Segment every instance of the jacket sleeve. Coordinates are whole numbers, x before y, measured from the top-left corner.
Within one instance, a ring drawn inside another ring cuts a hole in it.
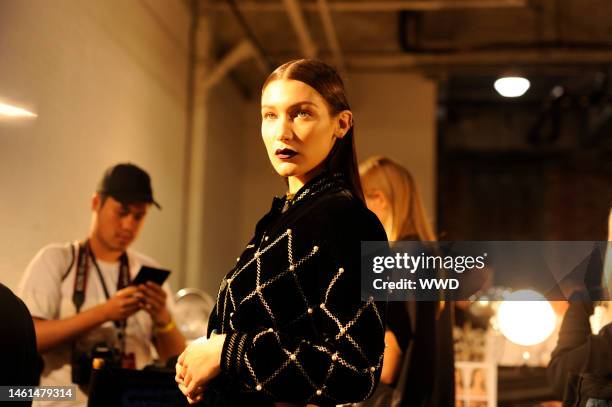
[[[327,233],[331,238],[312,248],[311,255],[321,257],[315,272],[318,295],[305,301],[303,319],[309,324],[314,335],[306,336],[287,328],[262,328],[256,332],[233,332],[226,337],[222,353],[221,366],[223,371],[241,382],[251,391],[262,392],[276,401],[303,402],[328,405],[362,401],[370,396],[378,384],[381,370],[384,347],[384,316],[382,306],[371,299],[362,302],[360,286],[360,240],[377,240],[384,237],[384,233],[373,236],[335,221],[334,226],[337,230]],[[337,240],[343,231],[345,244]],[[298,294],[287,292],[287,298]],[[341,230],[344,225],[350,229]]]
[[[547,370],[549,380],[559,398],[563,397],[569,374],[587,373],[600,374],[609,374],[612,363],[612,326],[607,324],[598,335],[592,335],[589,318],[593,311],[593,303],[582,301],[572,301],[567,311],[562,324],[557,345],[551,356],[551,360]]]

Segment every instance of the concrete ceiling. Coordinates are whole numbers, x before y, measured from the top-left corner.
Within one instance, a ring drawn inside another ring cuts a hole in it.
[[[323,59],[338,66],[345,72],[418,71],[442,81],[450,77],[488,77],[510,68],[545,76],[565,78],[580,74],[599,71],[612,63],[612,2],[607,0],[286,0],[200,0],[198,13],[211,27],[218,64],[226,61],[224,69],[247,92],[258,89],[266,71],[265,65],[275,66],[289,59],[311,56]],[[240,58],[228,59],[241,43],[247,50],[242,49]]]

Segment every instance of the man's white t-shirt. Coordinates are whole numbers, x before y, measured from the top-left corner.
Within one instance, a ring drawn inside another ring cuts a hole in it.
[[[76,315],[76,309],[73,302],[74,283],[78,253],[78,243],[69,244],[51,244],[41,249],[28,266],[16,292],[27,306],[32,317],[50,320],[62,319]],[[153,323],[149,314],[144,311],[139,311],[127,319],[125,346],[126,353],[134,353],[137,370],[141,369],[152,362],[157,356],[152,340],[153,334]],[[61,386],[72,385],[71,372],[71,362],[72,344],[68,343],[54,348],[41,354],[45,363],[40,382],[40,386]],[[78,338],[76,343],[77,349],[89,352],[98,342],[104,342],[119,349],[118,331],[113,322],[108,321]],[[81,312],[108,301],[94,265],[89,261],[85,299],[81,308]],[[120,262],[108,263],[97,259],[108,293],[111,297],[116,293]],[[131,281],[133,280],[143,265],[159,267],[155,261],[135,251],[127,250]],[[77,402],[40,402],[42,406],[69,406],[74,407],[87,406],[87,395],[77,388]],[[167,294],[167,307],[172,314],[173,298],[169,287],[166,282],[163,287]]]

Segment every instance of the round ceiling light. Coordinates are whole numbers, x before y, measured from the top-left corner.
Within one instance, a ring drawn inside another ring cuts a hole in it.
[[[494,84],[494,87],[499,94],[505,97],[519,97],[523,95],[529,89],[530,85],[529,80],[523,77],[515,76],[508,76],[497,79]]]

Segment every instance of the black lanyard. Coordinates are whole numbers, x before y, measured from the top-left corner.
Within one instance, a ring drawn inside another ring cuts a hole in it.
[[[73,302],[76,308],[78,314],[85,300],[85,294],[88,278],[88,260],[91,259],[95,267],[105,295],[106,299],[109,300],[110,296],[101,271],[94,254],[90,246],[88,239],[83,244],[79,244],[79,248],[77,260],[77,266],[73,296]],[[129,264],[127,255],[124,251],[120,258],[119,275],[117,285],[117,291],[130,285]],[[125,334],[126,320],[113,321],[115,325],[119,330],[118,335],[121,342],[123,352]]]

